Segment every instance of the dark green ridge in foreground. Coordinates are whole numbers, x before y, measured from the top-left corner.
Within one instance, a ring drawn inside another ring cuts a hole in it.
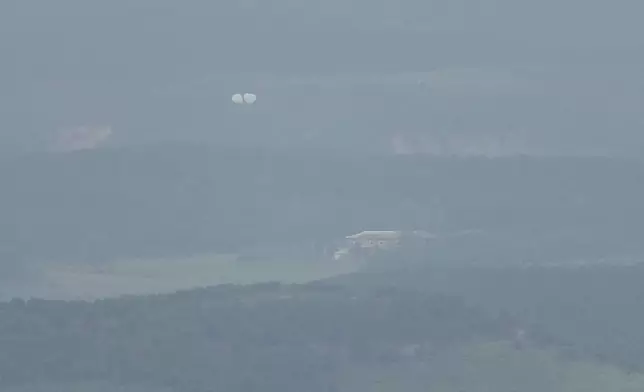
[[[458,298],[393,289],[379,289],[360,292],[340,287],[321,284],[294,286],[264,284],[245,287],[223,286],[164,295],[98,301],[94,303],[32,300],[25,302],[17,300],[0,305],[0,373],[5,386],[34,382],[59,382],[105,380],[112,382],[174,386],[196,391],[217,390],[255,390],[260,384],[263,390],[305,388],[309,390],[329,390],[331,383],[346,364],[366,364],[400,360],[400,349],[417,343],[429,350],[437,350],[463,343],[499,339],[511,336],[506,324],[483,316],[478,310],[465,306]]]

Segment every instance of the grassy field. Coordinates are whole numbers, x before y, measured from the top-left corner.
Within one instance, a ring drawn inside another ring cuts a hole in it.
[[[263,282],[303,283],[357,271],[359,265],[350,262],[333,260],[312,262],[295,260],[262,262],[240,262],[235,255],[208,254],[179,259],[136,259],[115,261],[101,266],[86,264],[51,264],[40,268],[42,284],[36,295],[41,297],[67,299],[92,299],[125,295],[169,292],[184,289],[222,284],[249,284]]]

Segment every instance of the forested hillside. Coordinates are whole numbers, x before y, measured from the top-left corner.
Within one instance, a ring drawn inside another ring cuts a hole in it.
[[[541,158],[517,157],[501,158],[361,157],[312,151],[271,153],[264,151],[172,145],[82,152],[64,155],[44,154],[6,160],[0,168],[0,181],[4,186],[0,198],[0,252],[7,259],[71,259],[91,261],[118,257],[179,255],[209,251],[236,251],[261,242],[324,243],[367,229],[423,229],[442,232],[475,229],[494,234],[498,240],[525,246],[553,239],[581,245],[573,248],[582,253],[585,246],[591,246],[597,257],[615,252],[636,253],[641,250],[638,234],[643,221],[644,169],[639,163],[601,158]]]
[[[439,293],[459,296],[468,304],[481,307],[488,315],[508,317],[519,323],[516,327],[526,330],[528,338],[550,347],[557,347],[568,356],[595,360],[614,364],[631,371],[644,371],[644,345],[641,338],[644,327],[644,287],[641,283],[644,278],[644,268],[641,264],[630,266],[618,266],[612,265],[577,267],[490,267],[486,266],[449,267],[437,260],[438,266],[431,266],[431,260],[422,268],[402,269],[396,265],[403,260],[391,260],[392,264],[384,271],[375,270],[346,277],[334,278],[337,283],[343,282],[356,287],[378,287],[384,284],[396,287],[421,290],[426,293]]]
[[[508,334],[503,324],[461,304],[458,299],[440,296],[428,296],[397,290],[380,290],[360,292],[324,285],[298,286],[260,285],[241,288],[224,286],[165,296],[100,301],[93,304],[33,300],[25,302],[17,300],[0,305],[0,371],[3,388],[23,384],[92,381],[172,387],[180,391],[206,391],[225,389],[231,391],[334,390],[344,367],[356,363],[366,364],[397,362],[409,355],[407,347],[422,347],[436,352],[456,344],[502,338]]]
[[[297,390],[328,391],[367,391],[376,386],[415,391],[434,389],[447,392],[488,390],[538,392],[544,388],[557,392],[575,391],[584,386],[590,391],[635,391],[642,387],[642,377],[625,372],[592,358],[581,357],[576,361],[558,357],[557,351],[565,346],[550,345],[550,349],[539,349],[535,342],[524,346],[511,344],[517,323],[508,317],[491,317],[453,297],[392,288],[350,289],[335,285],[317,283],[304,286],[258,285],[245,287],[223,286],[160,296],[135,297],[91,303],[32,300],[0,303],[0,369],[2,390],[14,392],[102,391],[117,387],[127,391],[272,391]]]

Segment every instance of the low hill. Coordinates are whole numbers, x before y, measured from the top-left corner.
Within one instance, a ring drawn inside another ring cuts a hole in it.
[[[153,297],[139,297],[84,303],[31,300],[0,304],[0,370],[3,388],[32,383],[103,382],[167,386],[180,390],[209,391],[213,388],[235,391],[300,389],[327,390],[334,387],[345,366],[355,363],[368,364],[401,360],[407,356],[407,347],[418,345],[437,351],[457,344],[504,337],[504,324],[488,318],[451,297],[418,295],[412,292],[384,290],[360,293],[338,287],[315,284],[304,286],[286,286],[265,284],[240,288],[226,286]]]
[[[545,346],[556,347],[568,357],[609,363],[631,371],[644,371],[644,345],[641,338],[644,327],[644,287],[641,283],[644,278],[644,265],[530,266],[499,267],[481,266],[431,266],[431,260],[423,267],[413,267],[405,270],[393,263],[385,270],[380,269],[371,273],[364,272],[331,279],[335,284],[348,284],[355,288],[374,288],[385,284],[390,286],[418,290],[429,294],[436,293],[460,296],[468,304],[479,307],[492,317],[508,317],[532,339]]]
[[[579,390],[628,392],[642,390],[644,377],[591,361],[572,361],[559,356],[555,349],[544,350],[534,346],[518,347],[509,340],[512,331],[507,320],[491,318],[454,297],[395,289],[354,290],[326,284],[316,283],[302,286],[267,284],[244,287],[224,286],[160,296],[135,297],[89,303],[31,300],[0,303],[0,387],[7,392],[56,392],[63,391],[104,392],[116,387],[126,392],[235,391],[370,391],[376,388],[416,391],[432,390],[448,392],[477,391],[573,392]]]
[[[504,158],[360,157],[316,151],[282,152],[173,144],[143,148],[111,149],[64,154],[37,154],[8,160],[0,168],[0,183],[4,189],[0,197],[0,256],[7,260],[68,260],[99,261],[130,257],[166,257],[209,252],[234,252],[263,243],[297,243],[315,247],[364,229],[426,229],[430,231],[472,229],[512,234],[511,242],[525,246],[554,236],[575,244],[591,244],[594,252],[606,254],[626,250],[632,253],[643,251],[638,235],[644,218],[640,203],[644,196],[644,166],[636,162],[600,158],[512,157]]]

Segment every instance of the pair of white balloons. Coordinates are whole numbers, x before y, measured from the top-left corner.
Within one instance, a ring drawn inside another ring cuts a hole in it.
[[[232,97],[232,102],[236,104],[253,104],[256,100],[256,95],[251,93],[246,93],[244,94],[234,94]]]

